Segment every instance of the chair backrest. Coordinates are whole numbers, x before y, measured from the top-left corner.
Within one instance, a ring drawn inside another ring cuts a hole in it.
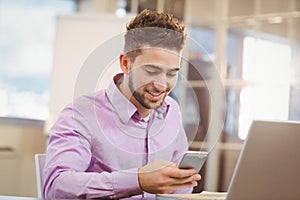
[[[35,160],[36,174],[37,190],[38,198],[43,198],[43,191],[42,193],[43,187],[42,188],[43,183],[43,171],[45,163],[46,155],[47,154],[35,154]]]

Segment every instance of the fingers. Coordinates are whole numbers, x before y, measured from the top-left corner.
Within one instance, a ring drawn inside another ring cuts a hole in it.
[[[200,174],[194,173],[193,170],[183,170],[179,169],[175,171],[173,169],[168,171],[168,169],[166,169],[166,173],[163,174],[164,178],[163,181],[165,185],[169,185],[170,186],[175,185],[178,187],[193,187],[197,185],[197,181],[201,180],[201,178]]]
[[[188,182],[181,184],[176,184],[172,185],[173,189],[176,189],[174,190],[178,189],[190,187],[194,187],[198,185],[198,182],[196,181],[192,181],[194,182]]]
[[[178,184],[166,185],[165,186],[161,188],[159,193],[169,193],[173,192],[178,189],[186,188],[190,188],[194,187],[198,185],[197,181],[192,181],[194,182],[187,182],[182,184]]]
[[[178,185],[189,183],[196,182],[200,180],[201,180],[201,178],[200,174],[195,174],[193,175],[188,177],[180,178],[175,178],[169,177],[169,181],[168,179],[169,184],[180,184]]]
[[[200,174],[194,174],[191,176],[180,178],[172,178],[173,180],[179,183],[190,182],[194,181],[198,181],[202,179],[201,178]]]
[[[168,170],[170,177],[175,178],[181,178],[190,177],[195,174],[196,174],[198,173],[194,170],[196,169],[180,169],[176,167],[176,168],[169,169],[169,172]]]
[[[147,192],[152,193],[169,193],[181,188],[193,187],[197,186],[197,181],[201,180],[201,176],[193,169],[181,169],[177,168],[176,164],[171,162],[163,161],[156,161],[140,168],[138,172],[138,178],[141,189]]]

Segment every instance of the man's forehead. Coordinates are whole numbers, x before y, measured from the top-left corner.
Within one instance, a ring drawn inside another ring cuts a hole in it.
[[[134,61],[134,66],[149,66],[149,69],[152,65],[152,68],[159,68],[163,70],[165,70],[176,69],[180,67],[181,56],[178,52],[171,50],[162,48],[150,47],[146,47],[142,49],[141,49],[140,53],[137,55]]]
[[[145,52],[160,52],[167,53],[172,55],[179,56],[181,55],[181,52],[179,52],[176,50],[165,48],[159,47],[147,46],[143,46],[143,47],[139,49],[142,53]]]
[[[178,66],[180,62],[181,58],[181,56],[180,52],[175,51],[167,49],[151,47],[147,48],[144,48],[142,49],[140,54],[136,57],[136,60],[138,60],[139,64],[143,64],[141,63],[148,64],[162,65],[171,66]]]

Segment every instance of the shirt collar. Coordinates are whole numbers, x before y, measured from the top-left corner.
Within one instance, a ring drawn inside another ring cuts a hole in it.
[[[107,96],[122,122],[127,124],[129,120],[134,117],[139,116],[137,109],[134,104],[131,103],[121,92],[117,86],[122,80],[124,75],[123,73],[119,73],[113,77],[113,79],[106,90],[106,92]],[[162,105],[158,108],[154,110],[157,114],[157,116],[162,116],[165,118],[169,108],[168,98],[166,98]]]

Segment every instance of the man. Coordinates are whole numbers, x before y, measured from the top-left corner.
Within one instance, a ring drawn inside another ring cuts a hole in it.
[[[168,96],[176,83],[180,67],[181,51],[184,45],[185,39],[184,27],[174,18],[168,14],[144,10],[128,24],[125,39],[124,53],[119,56],[120,67],[123,73],[115,76],[107,89],[88,96],[77,99],[63,110],[58,120],[51,129],[44,172],[45,177],[43,192],[45,198],[129,198],[153,197],[159,193],[190,193],[201,176],[193,169],[180,169],[176,166],[188,148],[187,139],[182,125],[179,107],[175,100]]]

